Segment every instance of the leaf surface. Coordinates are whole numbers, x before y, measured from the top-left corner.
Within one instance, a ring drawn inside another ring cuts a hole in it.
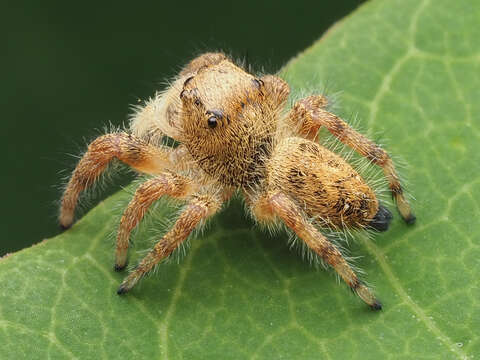
[[[480,167],[480,1],[462,1],[374,0],[364,6],[330,30],[323,38],[292,61],[282,70],[282,74],[295,89],[314,88],[326,84],[332,93],[341,91],[342,106],[339,114],[347,118],[356,113],[366,134],[374,138],[380,131],[389,141],[386,149],[409,164],[402,172],[409,181],[409,190],[415,197],[416,226],[408,227],[396,216],[390,230],[371,240],[364,236],[350,244],[350,254],[362,257],[355,263],[367,273],[365,277],[375,288],[384,305],[384,311],[372,312],[342,284],[338,285],[330,272],[314,269],[288,248],[286,234],[271,235],[254,228],[237,202],[212,221],[208,229],[191,241],[191,247],[182,263],[163,264],[156,275],[146,279],[127,296],[117,296],[115,292],[124,275],[113,272],[113,236],[121,207],[129,198],[128,192],[120,192],[94,208],[68,232],[0,260],[0,359],[93,359],[97,358],[208,359],[329,359],[464,359],[480,357],[480,289],[478,278],[480,271],[479,221]],[[148,248],[148,226],[143,226],[136,238],[136,250]],[[135,254],[131,263],[136,263],[140,255]]]

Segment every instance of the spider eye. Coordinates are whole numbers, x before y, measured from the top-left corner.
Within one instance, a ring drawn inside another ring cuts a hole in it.
[[[210,116],[207,121],[208,126],[212,129],[216,127],[218,123],[218,121],[223,119],[224,115],[222,111],[218,109],[214,109],[206,111],[206,115],[210,115]]]
[[[217,118],[214,116],[210,116],[212,117],[209,117],[207,121],[208,125],[211,129],[215,128],[217,125]]]
[[[256,87],[260,89],[261,87],[265,85],[263,80],[259,79],[255,79],[257,78],[253,79],[252,81]]]

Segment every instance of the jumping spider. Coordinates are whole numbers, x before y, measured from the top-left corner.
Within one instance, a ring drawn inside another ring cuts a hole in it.
[[[99,137],[92,142],[71,176],[62,198],[59,222],[65,229],[72,225],[78,198],[82,191],[93,184],[111,161],[116,158],[139,172],[154,175],[138,188],[121,218],[116,242],[115,270],[120,271],[126,266],[130,235],[154,201],[165,195],[185,201],[186,205],[173,226],[120,285],[118,294],[126,293],[159,262],[169,256],[192,231],[217,212],[236,189],[241,192],[253,216],[262,224],[282,222],[333,268],[358,296],[373,309],[381,309],[381,305],[369,288],[362,283],[338,250],[322,233],[319,225],[338,228],[367,227],[382,231],[386,230],[392,217],[390,212],[378,202],[376,195],[360,176],[343,158],[320,145],[317,140],[319,128],[323,126],[342,142],[382,168],[401,216],[408,223],[413,223],[415,218],[405,197],[393,164],[388,154],[374,143],[354,130],[341,119],[326,110],[327,100],[323,95],[310,96],[295,103],[288,113],[284,111],[289,91],[287,83],[275,75],[255,77],[236,65],[222,53],[206,53],[196,58],[185,67],[167,90],[158,94],[137,111],[132,120],[130,132],[114,132]],[[165,135],[180,143],[175,149],[161,144]]]

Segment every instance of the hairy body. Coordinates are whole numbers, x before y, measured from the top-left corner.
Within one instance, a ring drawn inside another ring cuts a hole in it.
[[[326,110],[327,100],[322,95],[312,96],[299,101],[288,112],[285,108],[289,92],[289,85],[277,76],[269,75],[257,78],[236,65],[222,53],[207,53],[193,60],[184,68],[166,91],[157,94],[136,112],[129,132],[107,134],[93,141],[75,169],[62,198],[60,224],[67,229],[72,223],[78,197],[83,190],[93,184],[112,159],[118,159],[140,172],[154,176],[139,187],[121,219],[117,240],[115,270],[121,270],[126,266],[129,234],[141,220],[151,204],[162,196],[168,195],[186,202],[185,209],[171,229],[121,284],[118,293],[122,294],[128,291],[160,261],[169,255],[193,230],[218,211],[235,190],[241,191],[254,217],[261,223],[283,222],[287,226],[327,263],[332,266],[351,288],[374,310],[382,307],[371,291],[358,278],[338,250],[321,232],[321,227],[346,228],[370,227],[379,230],[386,230],[392,215],[380,205],[374,192],[356,171],[341,157],[319,144],[317,138],[319,127],[324,126],[340,140],[374,163],[382,167],[402,217],[410,224],[415,219],[405,198],[396,172],[388,154],[378,146],[352,129],[342,120]],[[160,144],[166,135],[181,144],[174,149]]]

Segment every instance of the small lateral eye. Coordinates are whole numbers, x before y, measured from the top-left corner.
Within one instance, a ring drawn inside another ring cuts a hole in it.
[[[260,88],[264,86],[264,82],[263,80],[254,78],[252,81],[257,88]]]
[[[183,88],[185,88],[190,81],[195,77],[193,76],[188,77],[186,80],[185,80],[183,84]]]
[[[214,116],[210,116],[212,117],[209,117],[207,121],[208,125],[211,129],[215,128],[217,125],[217,118]]]

